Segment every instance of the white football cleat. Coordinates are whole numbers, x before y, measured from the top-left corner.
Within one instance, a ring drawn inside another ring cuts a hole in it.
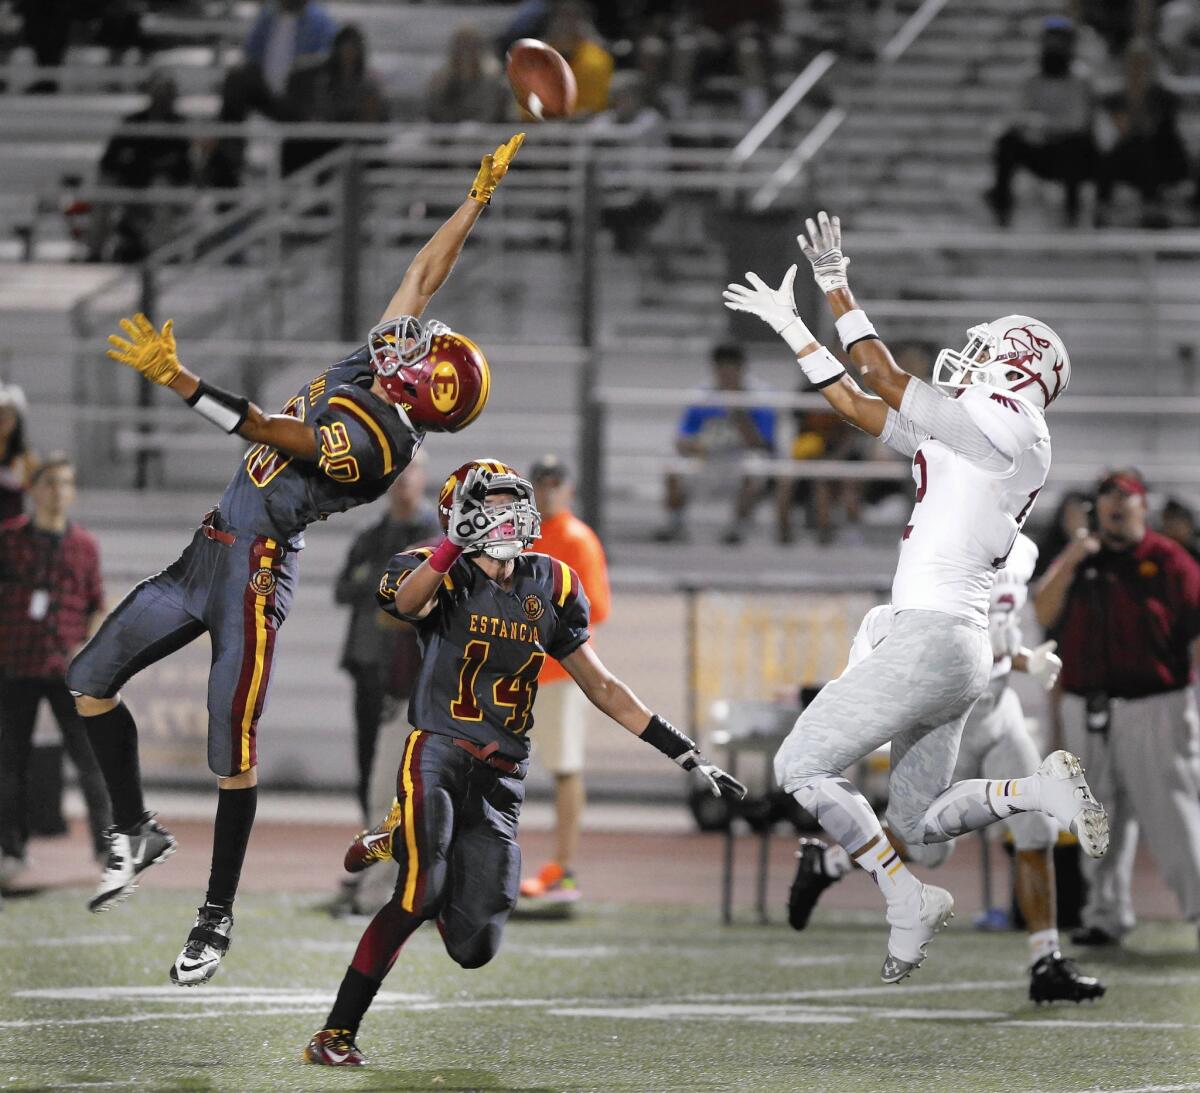
[[[194,928],[190,931],[186,944],[170,970],[170,979],[179,986],[196,986],[208,981],[215,975],[231,943],[230,935],[233,927],[233,916],[219,907],[204,905],[199,908]]]
[[[109,845],[101,879],[88,907],[91,912],[103,912],[124,901],[137,886],[140,874],[152,865],[162,862],[174,853],[177,845],[174,836],[154,819],[154,813],[147,812],[133,834],[110,828],[108,832]]]
[[[954,899],[950,892],[936,886],[921,885],[920,889],[902,903],[888,905],[887,919],[891,927],[888,945],[888,953],[881,970],[881,979],[887,983],[898,983],[919,967],[926,957],[927,945],[954,915]]]
[[[1089,857],[1098,858],[1106,854],[1109,843],[1109,824],[1106,811],[1093,795],[1084,777],[1084,771],[1079,759],[1071,753],[1064,750],[1057,750],[1048,755],[1039,766],[1035,774],[1038,779],[1042,810],[1056,819],[1063,827],[1075,835],[1084,851]]]

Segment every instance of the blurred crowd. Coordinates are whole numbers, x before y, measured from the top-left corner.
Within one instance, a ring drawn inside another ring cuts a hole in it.
[[[851,53],[871,52],[861,15],[879,8],[874,0],[810,0],[785,23],[783,0],[610,0],[523,0],[500,35],[466,18],[453,33],[419,103],[392,95],[368,36],[359,26],[339,23],[337,9],[314,0],[263,0],[236,57],[214,89],[220,104],[208,119],[238,124],[258,115],[282,123],[466,122],[497,123],[523,120],[503,73],[506,50],[517,38],[534,37],[553,44],[569,62],[578,88],[575,124],[594,127],[597,139],[644,147],[664,146],[667,121],[717,116],[751,121],[759,117],[785,80],[819,49],[832,45]],[[203,187],[217,191],[241,185],[246,179],[247,149],[243,138],[191,140],[162,134],[161,127],[202,119],[205,109],[182,103],[174,66],[154,68],[156,51],[187,44],[182,32],[167,34],[151,17],[196,18],[198,42],[213,41],[213,24],[233,17],[233,4],[211,0],[7,0],[19,37],[0,42],[0,57],[24,44],[41,69],[23,92],[55,92],[60,86],[53,69],[67,61],[71,45],[103,47],[112,64],[135,64],[150,71],[144,107],[125,117],[98,165],[96,182],[106,188]],[[69,203],[73,230],[91,261],[138,261],[158,238],[168,237],[184,203],[131,199],[122,204]],[[653,193],[629,192],[613,201],[605,222],[624,251],[661,217],[661,199]],[[281,171],[290,175],[338,145],[338,140],[286,139],[281,152]],[[153,136],[140,137],[129,130],[147,124],[159,127]]]
[[[993,149],[994,181],[985,198],[999,226],[1009,226],[1015,211],[1014,179],[1023,171],[1063,185],[1063,218],[1070,227],[1081,223],[1088,191],[1092,197],[1090,222],[1097,227],[1124,220],[1152,229],[1172,226],[1168,199],[1176,192],[1194,220],[1200,213],[1200,149],[1187,147],[1182,123],[1186,109],[1200,98],[1200,0],[1072,0],[1071,15],[1050,15],[1043,22],[1037,70],[1023,80],[1016,112],[1006,120]],[[1125,218],[1114,212],[1123,190],[1137,203],[1135,213]]]

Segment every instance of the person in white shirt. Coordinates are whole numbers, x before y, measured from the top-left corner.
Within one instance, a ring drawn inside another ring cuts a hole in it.
[[[1044,811],[1074,833],[1090,857],[1107,851],[1107,815],[1089,790],[1077,757],[1056,750],[1029,776],[952,782],[964,722],[989,682],[993,660],[987,629],[989,598],[996,570],[1002,569],[1049,470],[1050,442],[1043,411],[1070,381],[1070,360],[1058,334],[1034,318],[1013,315],[971,328],[963,351],[942,350],[935,364],[934,383],[956,392],[952,399],[900,369],[850,292],[839,221],[822,212],[798,241],[837,320],[838,333],[871,396],[853,382],[838,359],[815,339],[797,313],[792,289],[796,268],[793,264],[776,290],[751,273],[747,285],[728,285],[725,305],[760,317],[784,338],[806,376],[843,418],[912,458],[917,501],[904,536],[892,587],[892,631],[868,656],[824,688],[801,716],[775,757],[775,778],[875,880],[886,900],[890,935],[881,978],[899,983],[924,961],[927,945],[954,913],[951,893],[917,881],[886,837],[868,801],[840,772],[889,741],[892,756],[887,823],[909,848],[948,841],[1019,812]]]
[[[1026,672],[1048,690],[1052,689],[1063,664],[1054,651],[1057,642],[1047,640],[1033,649],[1025,648],[1019,620],[1038,555],[1037,545],[1024,534],[1019,535],[1005,567],[997,572],[991,595],[988,627],[993,660],[989,685],[970,713],[964,728],[952,781],[1010,774],[1032,775],[1040,759],[1027,727],[1020,699],[1009,683],[1012,671]],[[1106,988],[1098,979],[1082,974],[1073,961],[1062,956],[1057,926],[1053,848],[1058,838],[1058,825],[1042,811],[1013,813],[1002,821],[1014,843],[1014,893],[1029,936],[1029,997],[1033,1002],[1082,1001],[1102,997]],[[843,848],[806,837],[800,840],[797,872],[789,893],[789,924],[803,931],[822,891],[851,872],[851,861]],[[881,605],[869,610],[851,644],[848,667],[853,667],[875,650],[891,631],[894,615],[892,605]],[[893,831],[888,836],[904,860],[935,868],[949,858],[954,842],[929,843],[908,849]]]

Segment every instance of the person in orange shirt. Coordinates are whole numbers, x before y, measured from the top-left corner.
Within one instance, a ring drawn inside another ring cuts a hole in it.
[[[585,794],[583,776],[586,698],[559,663],[548,657],[538,679],[537,716],[537,752],[555,781],[555,858],[520,885],[521,898],[530,906],[538,903],[567,905],[579,899],[580,892],[572,869],[578,845]],[[536,504],[541,516],[541,536],[531,547],[569,565],[579,576],[591,607],[590,619],[593,630],[610,614],[611,596],[604,549],[596,533],[571,510],[575,485],[564,463],[554,455],[542,456],[531,469],[529,477],[534,487]]]

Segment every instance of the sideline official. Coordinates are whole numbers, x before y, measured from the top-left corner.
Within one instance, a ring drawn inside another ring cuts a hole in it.
[[[1094,863],[1083,928],[1072,937],[1078,944],[1114,944],[1136,924],[1130,884],[1140,829],[1187,920],[1200,923],[1200,724],[1193,684],[1192,643],[1200,633],[1200,566],[1179,544],[1147,527],[1146,485],[1135,471],[1117,471],[1100,481],[1095,504],[1096,531],[1080,533],[1057,557],[1034,592],[1038,623],[1057,632],[1063,667],[1060,683],[1066,694],[1063,717],[1066,746],[1083,757],[1094,792],[1108,810],[1111,836],[1109,854]]]

